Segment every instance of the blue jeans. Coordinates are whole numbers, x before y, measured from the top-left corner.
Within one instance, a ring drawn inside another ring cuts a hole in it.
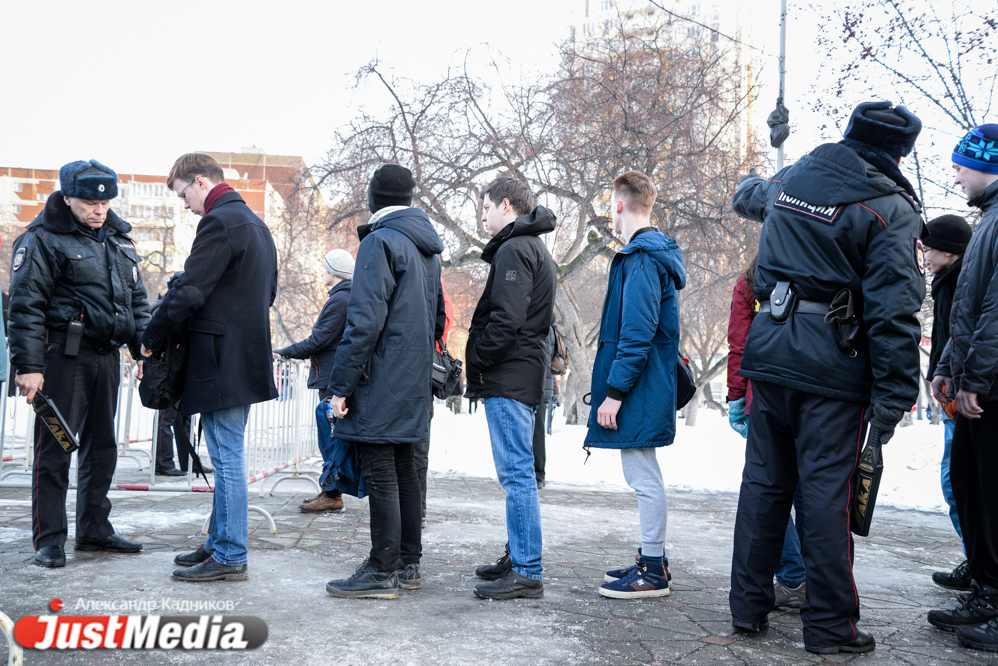
[[[542,535],[538,492],[534,468],[533,446],[534,408],[513,399],[497,397],[484,400],[494,460],[499,481],[506,492],[506,516],[508,543],[513,570],[524,577],[535,580],[542,580]]]
[[[326,416],[325,407],[325,402],[323,399],[318,405],[315,411],[318,437],[318,444],[322,458],[325,464],[319,480],[321,488],[325,491],[333,492],[336,488],[332,473],[332,467],[328,464],[332,456],[333,449],[332,434],[332,427]]]
[[[805,581],[806,575],[805,567],[802,556],[799,534],[791,516],[787,526],[779,567],[775,575],[776,580],[787,587],[795,588]],[[798,511],[802,501],[800,481],[798,483],[794,498],[794,506]]]
[[[201,422],[207,447],[214,469],[215,486],[213,496],[213,504],[208,536],[204,547],[218,563],[230,566],[239,566],[247,563],[248,512],[248,489],[245,459],[245,432],[250,406],[237,407],[217,410],[201,414]]]
[[[955,424],[955,420],[943,415],[944,433],[944,454],[941,463],[941,485],[944,498],[949,508],[949,517],[962,543],[963,537],[950,477],[950,466],[952,442]]]

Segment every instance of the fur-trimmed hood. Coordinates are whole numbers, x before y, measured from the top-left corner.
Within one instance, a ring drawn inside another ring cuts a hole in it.
[[[45,230],[52,233],[73,233],[83,229],[74,217],[70,208],[64,201],[64,196],[60,190],[50,194],[43,210],[28,226],[29,229],[38,226],[44,226]],[[105,225],[109,231],[127,235],[132,229],[131,225],[118,216],[113,210],[108,210]]]

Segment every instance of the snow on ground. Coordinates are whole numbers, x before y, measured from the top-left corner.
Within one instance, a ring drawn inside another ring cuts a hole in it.
[[[667,486],[678,489],[738,492],[744,461],[745,440],[730,428],[725,417],[713,410],[700,409],[696,427],[686,427],[682,418],[677,421],[677,435],[674,445],[658,449],[658,457]],[[884,448],[884,470],[877,503],[934,512],[947,512],[940,486],[940,464],[943,448],[943,426],[917,420],[913,426],[897,429],[894,438]],[[495,472],[484,409],[481,405],[476,413],[456,415],[438,403],[433,417],[429,466],[434,472],[494,478]],[[610,489],[628,490],[616,451],[593,448],[587,463],[583,447],[586,431],[584,426],[567,425],[559,409],[554,418],[553,433],[547,437],[547,482]]]

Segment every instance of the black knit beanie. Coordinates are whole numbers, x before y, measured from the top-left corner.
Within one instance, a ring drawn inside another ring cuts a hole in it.
[[[371,213],[375,213],[379,210],[391,206],[411,206],[413,193],[416,183],[410,170],[397,164],[387,163],[378,168],[374,173],[369,184],[368,193],[368,205]]]
[[[964,218],[956,215],[944,215],[931,220],[927,225],[928,233],[922,238],[923,244],[929,248],[960,255],[964,254],[972,236],[972,229]]]
[[[882,150],[895,159],[907,156],[913,149],[922,125],[920,119],[902,106],[893,107],[890,101],[862,103],[854,109],[844,134],[844,138],[864,143]]]

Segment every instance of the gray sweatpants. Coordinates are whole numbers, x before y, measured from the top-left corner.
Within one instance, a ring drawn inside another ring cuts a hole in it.
[[[624,476],[627,483],[633,489],[638,500],[641,531],[642,554],[652,557],[659,557],[664,555],[667,520],[667,500],[663,478],[656,456],[657,448],[621,449],[621,458]]]

